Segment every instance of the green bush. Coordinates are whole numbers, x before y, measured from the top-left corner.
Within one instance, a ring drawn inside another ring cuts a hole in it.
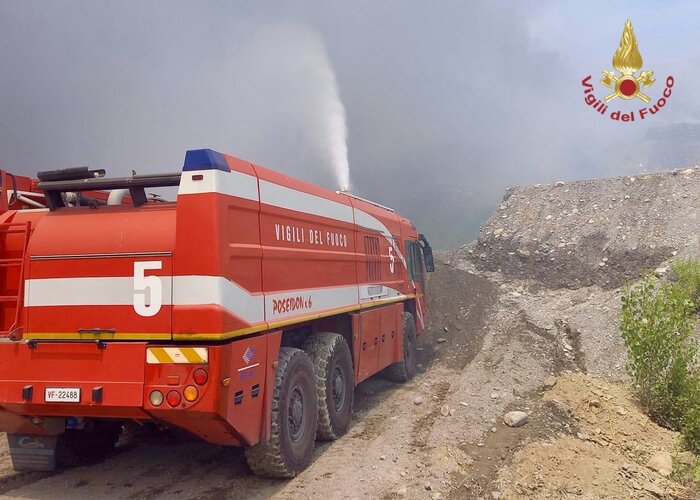
[[[620,329],[628,351],[627,370],[632,379],[642,406],[655,422],[675,430],[681,430],[684,424],[684,413],[691,408],[700,408],[700,379],[697,367],[698,353],[698,344],[693,335],[695,322],[694,314],[695,306],[684,286],[660,281],[648,274],[639,284],[627,288],[623,291]],[[696,425],[690,415],[686,424],[689,430]]]
[[[688,449],[696,454],[700,454],[700,404],[696,403],[686,411],[683,417],[682,431],[684,443]]]
[[[674,262],[672,266],[672,270],[677,280],[677,285],[686,293],[696,309],[700,307],[700,261],[689,259],[682,259]]]

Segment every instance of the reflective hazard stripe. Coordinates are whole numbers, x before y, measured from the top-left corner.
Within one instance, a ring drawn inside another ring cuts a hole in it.
[[[147,349],[147,364],[200,364],[208,362],[208,349],[205,347],[151,347]]]

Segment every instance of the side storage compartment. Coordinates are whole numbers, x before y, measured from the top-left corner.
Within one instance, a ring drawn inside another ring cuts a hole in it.
[[[353,353],[355,361],[355,382],[358,383],[377,373],[394,362],[400,360],[402,354],[401,327],[403,304],[401,302],[365,310],[351,314],[353,331]]]

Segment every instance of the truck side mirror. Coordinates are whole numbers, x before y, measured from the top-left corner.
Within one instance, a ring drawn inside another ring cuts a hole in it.
[[[427,272],[434,272],[435,268],[434,263],[434,259],[432,249],[428,244],[423,249],[425,268]]]
[[[419,240],[422,244],[423,255],[424,259],[424,263],[426,272],[434,272],[435,268],[434,263],[434,259],[432,249],[427,239],[423,234],[419,234]]]

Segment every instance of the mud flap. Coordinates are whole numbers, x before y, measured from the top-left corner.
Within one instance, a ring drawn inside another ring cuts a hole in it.
[[[13,467],[17,471],[51,471],[55,469],[56,463],[57,436],[44,436],[8,433],[7,435]]]

